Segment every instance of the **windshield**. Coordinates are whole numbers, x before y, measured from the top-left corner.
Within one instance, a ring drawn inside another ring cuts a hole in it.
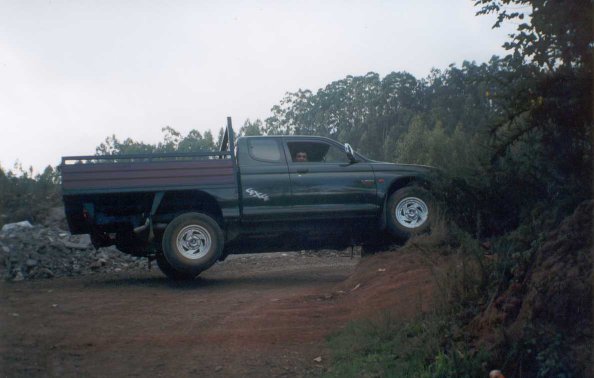
[[[360,153],[356,151],[354,151],[354,154],[357,160],[370,161],[375,161],[373,160],[368,158]]]

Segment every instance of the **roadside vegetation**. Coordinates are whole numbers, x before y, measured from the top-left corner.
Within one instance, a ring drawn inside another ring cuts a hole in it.
[[[405,72],[393,72],[383,77],[372,72],[362,76],[349,76],[331,83],[315,92],[305,89],[287,93],[264,120],[246,121],[239,134],[316,134],[351,143],[356,150],[373,159],[395,162],[425,164],[442,168],[443,176],[435,192],[447,212],[441,236],[421,236],[410,241],[404,248],[416,248],[423,254],[454,254],[465,264],[463,269],[453,269],[448,277],[442,277],[441,300],[432,312],[406,322],[393,321],[387,313],[383,321],[354,323],[330,339],[335,361],[332,376],[393,376],[482,377],[487,369],[502,368],[512,376],[590,376],[591,354],[578,349],[592,344],[592,262],[590,253],[592,205],[586,201],[592,197],[592,5],[588,0],[556,1],[528,0],[476,0],[477,15],[496,15],[496,27],[509,21],[519,26],[505,46],[511,54],[482,63],[468,62],[434,70],[424,79]],[[59,173],[51,166],[38,176],[17,166],[11,170],[0,168],[0,224],[27,219],[36,222],[48,208],[59,204]],[[110,154],[205,150],[217,149],[218,143],[210,132],[202,134],[195,130],[184,136],[171,127],[165,127],[163,142],[154,145],[110,136],[97,149],[96,154]],[[566,264],[548,261],[562,251]],[[544,300],[557,307],[555,311],[539,308]],[[548,286],[547,281],[560,285],[557,291]],[[569,234],[560,235],[558,230],[562,228]],[[581,334],[571,329],[579,326]]]
[[[433,299],[430,310],[410,319],[393,318],[389,310],[374,319],[353,321],[344,329],[330,336],[328,341],[333,353],[333,365],[328,376],[435,377],[485,377],[491,369],[499,369],[511,377],[591,377],[592,303],[592,260],[591,249],[593,200],[583,202],[559,224],[548,224],[549,215],[524,224],[512,232],[481,242],[446,217],[435,232],[414,237],[392,254],[419,254],[430,268],[436,288]]]
[[[328,341],[335,353],[332,376],[454,377],[483,377],[492,369],[502,369],[506,376],[555,377],[592,377],[592,198],[592,118],[591,4],[585,1],[547,2],[532,0],[500,1],[477,0],[478,15],[495,13],[498,27],[502,22],[515,22],[519,27],[506,46],[511,55],[479,65],[469,62],[437,72],[420,81],[402,73],[380,79],[374,74],[335,82],[314,94],[304,91],[287,95],[288,108],[277,107],[275,116],[267,121],[272,131],[298,130],[313,120],[351,120],[350,126],[327,129],[329,135],[360,140],[359,148],[374,158],[434,165],[444,169],[445,179],[438,191],[447,213],[448,232],[411,239],[403,249],[415,248],[431,257],[445,253],[457,255],[461,261],[446,276],[436,277],[440,291],[433,311],[403,323],[384,320],[355,322]],[[386,123],[386,114],[364,104],[371,98],[385,98],[383,104],[400,109],[389,114],[396,117]],[[339,89],[354,98],[343,108],[328,104]],[[383,136],[368,139],[362,130],[374,123],[374,132],[383,131]],[[362,120],[334,115],[337,108],[360,115]],[[395,90],[387,90],[397,76],[400,80]]]
[[[33,223],[38,223],[47,216],[47,212],[53,207],[57,206],[62,202],[59,193],[59,173],[55,167],[48,166],[41,174],[34,174],[32,168],[26,171],[18,164],[11,170],[4,170],[0,165],[0,227],[4,224],[18,221],[27,220]]]

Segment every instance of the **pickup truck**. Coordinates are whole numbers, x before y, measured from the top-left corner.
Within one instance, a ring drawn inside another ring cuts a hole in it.
[[[339,249],[357,245],[370,248],[389,237],[403,241],[413,233],[427,230],[436,211],[430,187],[432,168],[424,166],[386,163],[371,160],[354,151],[349,144],[341,144],[328,138],[312,136],[254,136],[235,138],[230,117],[219,151],[206,152],[63,157],[61,166],[63,198],[68,225],[72,234],[89,234],[96,248],[114,245],[122,252],[155,260],[164,274],[173,279],[191,279],[230,254],[330,248]]]

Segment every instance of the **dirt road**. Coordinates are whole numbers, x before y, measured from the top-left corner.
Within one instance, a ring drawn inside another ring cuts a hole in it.
[[[311,375],[322,371],[324,363],[318,364],[312,360],[321,355],[325,362],[324,335],[337,327],[340,317],[324,318],[324,307],[331,306],[331,302],[319,300],[316,294],[329,290],[350,274],[358,260],[336,254],[325,257],[293,253],[256,255],[232,258],[202,274],[201,278],[189,284],[172,284],[157,271],[132,274],[106,275],[2,284],[0,305],[2,376],[168,376],[241,375],[256,376]]]
[[[355,314],[383,303],[410,313],[422,309],[423,304],[412,304],[431,286],[427,269],[413,256],[400,256],[397,264],[390,265],[387,254],[358,265],[358,260],[345,254],[309,255],[294,253],[253,255],[233,257],[204,273],[195,282],[183,284],[170,283],[157,271],[120,274],[106,274],[75,278],[64,278],[0,284],[0,346],[2,376],[18,377],[55,376],[306,376],[322,374],[329,365],[329,353],[324,337],[344,326]],[[386,277],[382,281],[368,279],[378,276]],[[319,356],[323,357],[321,364],[313,360]],[[352,273],[362,267],[364,272]]]

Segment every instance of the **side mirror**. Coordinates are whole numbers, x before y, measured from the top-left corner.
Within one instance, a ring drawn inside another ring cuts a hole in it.
[[[345,154],[346,153],[351,162],[352,163],[358,162],[354,156],[354,151],[350,144],[346,143],[344,145]]]

